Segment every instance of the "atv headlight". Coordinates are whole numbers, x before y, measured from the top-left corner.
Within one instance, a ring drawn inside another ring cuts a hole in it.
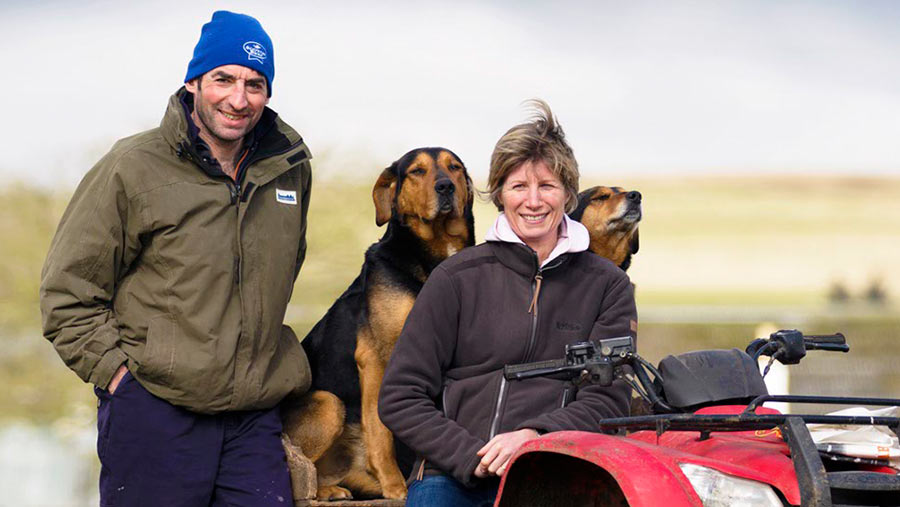
[[[766,484],[725,474],[711,468],[688,463],[679,463],[680,468],[689,481],[700,498],[704,507],[756,507],[765,506],[782,507],[782,503],[771,487]]]

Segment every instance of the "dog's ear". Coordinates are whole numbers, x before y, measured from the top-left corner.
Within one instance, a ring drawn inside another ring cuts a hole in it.
[[[633,254],[637,253],[639,249],[639,232],[637,228],[634,231],[632,236],[629,242],[630,253]]]
[[[442,148],[444,150],[448,152],[462,167],[463,172],[465,176],[467,196],[466,205],[466,210],[471,210],[473,205],[475,192],[476,192],[471,178],[465,165],[458,155],[456,155],[453,151]]]
[[[569,215],[570,218],[580,222],[587,207],[591,201],[591,197],[596,186],[579,193],[577,197],[577,206]]]
[[[393,202],[396,190],[397,174],[396,176],[397,162],[384,169],[377,180],[373,189],[373,199],[376,211],[376,225],[381,226],[390,220],[392,214]]]

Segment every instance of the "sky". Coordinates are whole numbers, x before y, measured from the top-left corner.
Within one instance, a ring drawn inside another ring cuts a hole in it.
[[[276,72],[270,106],[302,134],[314,154],[318,179],[350,177],[368,181],[410,148],[443,145],[459,154],[478,183],[484,184],[492,147],[505,130],[528,117],[522,101],[537,97],[546,100],[558,117],[578,158],[583,177],[617,183],[616,178],[662,174],[831,173],[900,175],[900,1],[625,1],[377,2],[41,1],[4,0],[0,6],[0,51],[8,60],[0,88],[9,120],[0,127],[4,155],[0,165],[1,181],[67,188],[73,186],[115,140],[158,125],[169,97],[181,84],[201,27],[216,9],[224,8],[257,16],[274,41]]]

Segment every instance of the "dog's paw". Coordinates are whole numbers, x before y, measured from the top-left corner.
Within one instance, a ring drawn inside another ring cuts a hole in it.
[[[336,485],[334,486],[323,486],[317,489],[317,499],[322,500],[335,500],[352,499],[352,493],[347,489]]]
[[[405,484],[401,483],[397,485],[391,485],[383,488],[383,497],[387,499],[395,499],[402,500],[406,498],[407,494],[407,489]]]

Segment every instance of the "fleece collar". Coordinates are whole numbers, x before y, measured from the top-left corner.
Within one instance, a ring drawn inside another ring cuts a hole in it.
[[[542,268],[555,259],[566,253],[575,253],[587,250],[590,240],[587,229],[580,223],[571,219],[565,213],[559,227],[559,234],[557,244],[540,267]],[[505,214],[501,212],[492,227],[485,236],[485,240],[489,242],[499,242],[525,244],[512,229]]]

